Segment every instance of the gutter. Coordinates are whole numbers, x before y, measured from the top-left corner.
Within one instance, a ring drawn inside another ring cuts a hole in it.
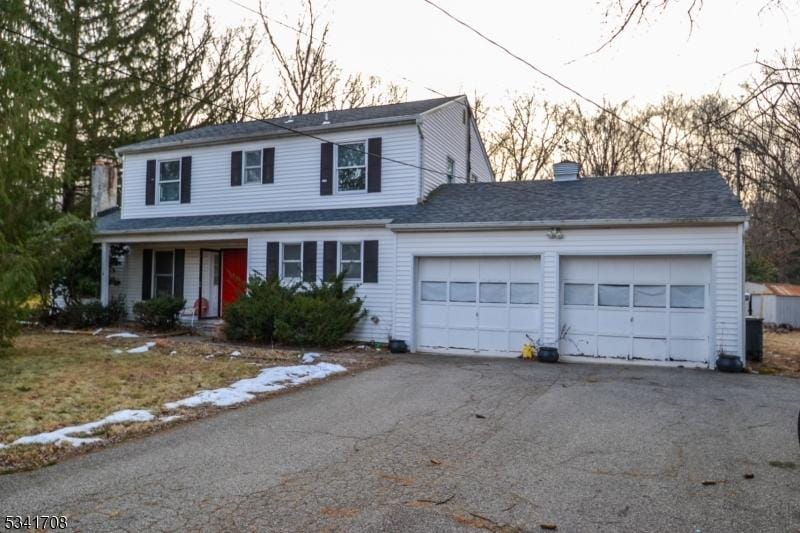
[[[337,124],[291,128],[295,131],[283,131],[267,133],[259,132],[249,134],[227,135],[197,139],[191,139],[138,147],[139,142],[114,149],[118,155],[156,152],[191,147],[200,147],[268,139],[297,136],[311,135],[333,131],[340,131],[385,125],[396,126],[416,123],[417,115],[399,117],[363,120]],[[280,123],[276,121],[269,121],[277,124],[280,128]]]
[[[389,223],[386,228],[396,232],[425,231],[451,231],[455,230],[464,231],[544,229],[569,227],[573,228],[629,227],[644,226],[703,226],[747,223],[747,217],[714,217],[698,219],[676,219],[662,218],[640,219],[603,219],[569,220],[517,221],[470,222],[426,223]]]

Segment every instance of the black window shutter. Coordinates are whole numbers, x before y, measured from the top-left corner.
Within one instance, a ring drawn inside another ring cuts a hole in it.
[[[269,184],[274,183],[274,163],[275,147],[264,148],[262,152],[262,184]]]
[[[156,168],[156,160],[147,160],[146,165],[146,199],[145,201],[146,205],[154,205],[155,203]]]
[[[324,241],[323,246],[323,280],[329,280],[337,275],[337,263],[338,245],[337,241]]]
[[[280,251],[279,246],[279,242],[267,242],[266,273],[267,278],[275,277],[279,277],[279,257]]]
[[[321,150],[320,177],[320,195],[333,195],[333,143],[321,143]]]
[[[367,190],[368,193],[381,192],[382,149],[382,138],[381,137],[368,139],[368,160],[367,179],[368,177]]]
[[[379,241],[375,240],[371,240],[363,242],[364,250],[364,264],[363,281],[366,283],[378,283],[378,259]]]
[[[236,151],[231,153],[231,186],[242,186],[242,151]]]
[[[149,300],[152,295],[152,277],[153,255],[153,249],[144,249],[142,255],[143,259],[142,276],[142,287],[141,300]]]
[[[173,291],[173,296],[179,298],[183,298],[184,288],[184,276],[185,254],[185,249],[176,249],[174,252],[174,268]]]
[[[192,156],[187,156],[182,158],[181,163],[181,196],[180,203],[190,203],[191,199],[191,178]]]
[[[316,241],[305,241],[303,244],[302,271],[303,277],[303,281],[308,282],[312,282],[316,281],[317,260],[316,262],[317,254],[317,245]]]

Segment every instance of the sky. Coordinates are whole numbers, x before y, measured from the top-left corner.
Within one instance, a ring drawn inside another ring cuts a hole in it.
[[[666,12],[653,12],[648,20],[632,26],[600,52],[590,54],[609,37],[619,19],[605,17],[606,6],[614,0],[435,0],[441,6],[539,67],[594,100],[627,101],[640,105],[658,101],[668,93],[692,97],[717,91],[727,95],[739,95],[738,86],[756,73],[755,59],[773,59],[778,51],[796,48],[800,31],[800,1],[784,0],[782,7],[764,7],[770,0],[705,0],[701,10],[695,11],[693,27],[686,13],[690,0],[673,0]],[[315,0],[321,18],[332,23],[328,41],[330,53],[344,71],[372,74],[407,87],[410,100],[436,97],[427,87],[446,94],[481,94],[490,103],[501,103],[513,93],[536,90],[544,100],[565,101],[575,96],[515,60],[442,14],[423,0]],[[227,0],[201,0],[220,27],[257,22],[257,16]],[[267,14],[293,25],[301,7],[299,0],[269,0]],[[275,26],[276,34],[289,46],[296,36],[289,30]],[[274,68],[266,51],[261,56],[266,72]],[[257,10],[259,0],[235,0]]]

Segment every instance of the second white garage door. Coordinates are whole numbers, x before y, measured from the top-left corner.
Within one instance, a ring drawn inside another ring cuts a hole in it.
[[[561,354],[628,359],[706,362],[709,356],[710,260],[709,256],[674,256],[670,257],[566,257],[561,259],[561,324],[562,338],[560,349]]]
[[[419,259],[416,302],[417,344],[418,350],[439,352],[518,355],[527,335],[537,340],[540,327],[540,263],[538,257],[439,257]]]

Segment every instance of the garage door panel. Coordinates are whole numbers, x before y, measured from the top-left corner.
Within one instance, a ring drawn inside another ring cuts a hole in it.
[[[480,281],[489,281],[504,282],[508,280],[509,272],[509,267],[508,263],[509,259],[505,258],[483,258],[479,260],[479,271],[478,275]]]
[[[540,323],[540,315],[541,317],[539,306],[529,306],[519,307],[511,306],[509,309],[509,329],[516,330],[522,330],[526,331],[537,330]]]
[[[508,334],[505,330],[501,331],[494,331],[480,330],[478,333],[478,346],[479,350],[490,351],[506,351],[510,349],[508,342]]]
[[[669,259],[648,257],[649,258],[637,258],[633,260],[633,282],[640,284],[650,283],[661,284],[669,278],[669,268],[670,264]]]
[[[670,317],[670,329],[669,333],[672,337],[695,338],[705,338],[704,313],[695,311],[684,311],[672,310]]]
[[[449,268],[450,262],[449,258],[427,258],[419,263],[419,275],[421,280],[430,281],[446,281],[449,276]]]
[[[514,282],[538,282],[540,278],[540,260],[537,258],[526,258],[517,257],[508,259],[509,281]]]
[[[474,282],[478,276],[479,266],[479,261],[472,259],[454,259],[450,261],[450,281],[463,281]]]
[[[666,338],[668,334],[667,310],[634,310],[633,315],[633,335],[644,337],[661,337]]]
[[[597,276],[597,259],[590,257],[571,257],[561,263],[561,275],[562,279],[572,281],[576,280],[580,281],[585,280],[596,280]]]
[[[474,350],[477,344],[477,331],[471,328],[467,329],[451,328],[447,330],[448,332],[448,347],[453,349],[468,350]]]
[[[597,329],[597,313],[593,307],[587,308],[562,308],[562,324],[568,327],[571,333],[589,333],[594,334]]]
[[[599,357],[618,358],[626,359],[630,357],[631,353],[631,338],[628,336],[619,336],[597,335],[597,352]]]
[[[598,311],[598,316],[597,320],[598,324],[597,330],[599,334],[622,335],[630,336],[632,332],[631,314],[629,310],[605,309],[601,307]]]
[[[499,307],[495,307],[481,306],[478,318],[478,327],[480,328],[501,329],[505,331],[508,327],[508,322],[509,314],[507,306]]]
[[[707,358],[707,343],[703,340],[698,340],[676,339],[670,339],[670,359],[677,361],[706,362]]]
[[[442,328],[432,327],[421,327],[418,329],[419,341],[418,341],[420,345],[433,348],[447,348],[449,343],[447,330]]]
[[[593,335],[588,335],[568,334],[564,338],[560,343],[559,351],[563,354],[568,355],[573,355],[596,356],[596,337]]]
[[[623,280],[627,281],[633,278],[633,264],[629,258],[621,257],[605,257],[598,259],[598,281],[602,283]]]
[[[681,258],[673,258],[670,262],[670,282],[674,284],[677,283],[693,283],[704,284],[710,282],[710,272],[708,259],[704,257],[685,257]]]
[[[667,359],[667,342],[665,338],[660,339],[652,338],[633,338],[633,359],[663,360],[662,361]]]
[[[448,312],[448,326],[452,328],[454,327],[461,328],[477,328],[477,319],[475,305],[470,305],[468,306],[460,304],[456,305],[451,303]]]
[[[445,305],[425,304],[424,303],[418,306],[418,319],[420,324],[423,324],[428,327],[447,327],[447,309]]]

